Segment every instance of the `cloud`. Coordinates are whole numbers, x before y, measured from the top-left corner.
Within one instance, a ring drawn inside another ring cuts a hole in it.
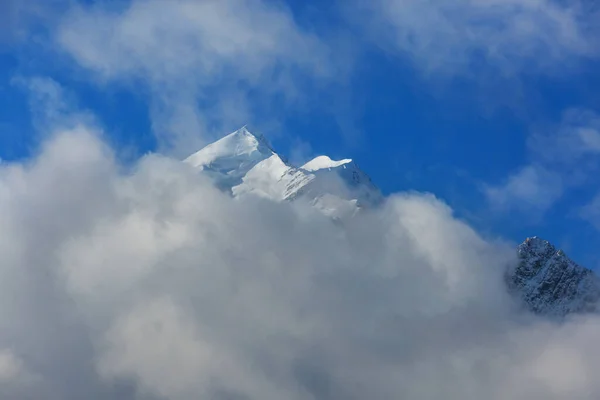
[[[367,3],[353,2],[347,5],[346,12],[350,19],[364,28],[375,42],[386,50],[406,56],[427,75],[470,75],[490,68],[504,76],[509,76],[525,72],[553,72],[560,71],[582,59],[597,57],[600,51],[595,24],[597,13],[587,2],[576,0],[560,2],[549,0],[460,0],[449,2],[409,0],[377,0]]]
[[[504,210],[514,208],[529,211],[533,209],[543,212],[553,205],[556,200],[563,194],[563,184],[561,176],[538,165],[527,165],[514,174],[509,176],[505,182],[499,186],[486,186],[484,192],[492,206],[497,209]]]
[[[0,3],[0,45],[6,45],[18,40],[21,39],[26,32],[34,10],[42,4],[35,1],[27,3],[17,0],[6,0]]]
[[[20,2],[14,0],[10,1],[5,1],[0,4],[0,15],[2,15],[2,28],[0,28],[0,43],[9,39],[11,39],[14,34],[14,26],[17,22],[19,18],[19,6]]]
[[[32,115],[32,122],[37,132],[40,132],[45,135],[50,135],[59,130],[72,129],[79,125],[83,125],[90,126],[96,124],[96,118],[91,112],[81,109],[73,95],[58,82],[51,78],[41,76],[27,77],[19,76],[12,79],[12,83],[25,91],[29,98],[29,108]]]
[[[508,176],[504,182],[498,185],[484,185],[484,192],[491,205],[497,209],[508,210],[514,209],[542,214],[554,205],[567,191],[587,183],[600,166],[597,157],[600,152],[600,118],[597,113],[586,109],[571,109],[564,112],[560,124],[554,127],[534,131],[527,140],[530,163],[522,166],[514,173]]]
[[[597,194],[589,203],[580,208],[579,212],[579,216],[586,221],[593,225],[596,229],[600,230],[600,194]]]
[[[21,361],[14,356],[9,350],[0,351],[0,382],[6,382],[14,380],[20,374],[22,366],[21,365]]]
[[[187,0],[166,1],[162,0],[139,1],[134,0],[119,7],[82,6],[73,8],[63,20],[55,35],[58,45],[82,67],[90,71],[102,82],[120,82],[150,92],[153,127],[163,145],[185,154],[216,132],[222,132],[252,121],[253,112],[262,95],[265,103],[273,109],[271,102],[285,99],[294,102],[305,92],[307,81],[337,77],[328,48],[321,40],[297,24],[291,12],[281,4],[256,0],[199,1]],[[300,88],[297,82],[304,82]]]
[[[414,193],[394,194],[381,209],[362,214],[340,226],[300,202],[279,204],[251,197],[239,202],[215,189],[206,179],[178,161],[156,155],[147,156],[134,166],[125,169],[93,130],[80,127],[59,132],[45,143],[38,156],[24,163],[0,164],[0,321],[0,375],[11,376],[20,369],[37,378],[8,387],[11,399],[197,399],[409,398],[414,399],[529,399],[598,398],[600,386],[590,373],[599,367],[596,340],[600,328],[598,317],[574,318],[561,326],[518,313],[505,292],[502,273],[514,260],[514,250],[502,242],[487,240],[454,216],[450,208],[431,195]]]
[[[563,114],[560,126],[555,129],[547,131],[536,131],[530,137],[528,141],[528,146],[534,156],[548,163],[556,163],[569,166],[580,163],[587,158],[593,158],[600,153],[600,116],[595,111],[587,109],[575,109],[567,109]]]
[[[35,30],[41,26],[49,24],[55,20],[56,14],[60,12],[69,0],[30,0],[26,1],[16,0],[3,0],[0,4],[0,52],[15,44],[21,43],[30,38]]]

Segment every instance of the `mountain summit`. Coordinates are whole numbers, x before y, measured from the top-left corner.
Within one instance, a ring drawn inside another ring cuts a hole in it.
[[[291,165],[279,156],[263,136],[253,134],[244,127],[190,155],[184,162],[210,176],[218,187],[239,198],[249,195],[257,195],[277,202],[306,199],[318,210],[335,219],[345,218],[353,215],[362,208],[375,207],[383,201],[383,196],[367,175],[350,159],[334,160],[324,155],[319,156],[299,167]],[[548,242],[537,237],[527,238],[517,249],[518,264],[506,274],[506,281],[509,291],[522,301],[526,308],[537,314],[554,317],[563,317],[568,314],[599,311],[598,304],[600,297],[600,278],[590,270],[578,265]]]
[[[275,151],[263,136],[253,134],[244,127],[188,156],[184,162],[205,173],[212,178],[217,186],[237,197],[253,194],[276,201],[288,201],[300,198],[308,200],[318,209],[330,216],[337,218],[352,214],[361,208],[374,206],[381,201],[382,196],[379,190],[365,173],[350,159],[335,161],[326,156],[319,156],[300,167],[290,165]]]
[[[591,312],[598,311],[598,302],[600,298],[600,280],[594,272],[577,264],[568,258],[563,251],[555,248],[550,242],[537,237],[533,237],[525,240],[517,249],[519,263],[516,269],[507,276],[507,282],[510,290],[520,296],[527,306],[535,313],[560,317],[572,313]]]
[[[242,183],[243,177],[253,168],[259,163],[273,156],[278,157],[264,137],[253,135],[244,127],[203,148],[187,158],[183,161],[198,169],[203,171],[216,179],[221,186],[226,186],[233,187]]]

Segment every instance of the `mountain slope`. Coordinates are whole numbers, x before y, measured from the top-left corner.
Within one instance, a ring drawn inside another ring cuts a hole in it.
[[[334,190],[338,193],[344,193],[344,197],[357,199],[358,206],[371,207],[378,205],[384,199],[380,191],[372,182],[369,176],[360,170],[354,161],[350,159],[346,159],[339,161],[334,161],[326,156],[319,156],[302,166],[301,169],[312,172],[317,178],[311,184],[318,191],[330,191]]]
[[[264,137],[253,135],[244,128],[242,128],[203,148],[185,159],[184,162],[191,165],[207,174],[214,179],[219,186],[231,188],[242,183],[243,177],[253,168],[259,163],[275,155],[276,155]]]
[[[381,193],[366,174],[360,170],[352,160],[333,161],[328,156],[320,156],[301,167],[292,166],[276,153],[264,137],[253,134],[243,127],[186,158],[184,162],[210,176],[221,189],[229,191],[234,196],[256,195],[277,201],[287,201],[303,198],[308,200],[317,208],[329,216],[339,218],[352,213],[363,207],[370,207],[379,203],[382,199]]]
[[[519,263],[515,270],[507,276],[507,282],[510,290],[518,295],[533,312],[540,314],[552,316],[564,316],[571,313],[591,312],[598,311],[598,302],[600,298],[600,280],[594,272],[578,265],[567,257],[562,250],[558,250],[549,242],[536,237],[532,237],[525,240],[517,249]]]

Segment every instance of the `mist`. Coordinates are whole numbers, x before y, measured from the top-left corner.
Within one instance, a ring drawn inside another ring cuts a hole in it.
[[[400,193],[390,196],[382,207],[337,224],[302,202],[277,203],[257,198],[233,199],[180,161],[151,153],[134,165],[123,166],[94,129],[83,126],[53,134],[34,157],[21,163],[0,163],[0,395],[12,399],[338,399],[591,399],[600,397],[600,385],[592,372],[598,369],[600,318],[575,316],[562,323],[542,320],[521,310],[506,293],[502,274],[516,262],[513,245],[497,238],[483,238],[430,193]]]

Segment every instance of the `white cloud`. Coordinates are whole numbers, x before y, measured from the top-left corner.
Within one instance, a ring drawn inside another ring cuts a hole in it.
[[[12,45],[24,42],[33,36],[32,32],[41,25],[49,25],[63,9],[70,0],[30,0],[26,1],[18,0],[3,0],[0,4],[0,53],[4,50],[10,49]]]
[[[124,174],[108,148],[88,130],[63,131],[46,143],[38,157],[24,164],[0,164],[0,316],[0,345],[19,357],[38,380],[15,387],[10,399],[194,399],[199,397],[266,399],[347,398],[472,399],[591,399],[600,396],[600,385],[588,372],[599,368],[596,341],[599,331],[597,318],[575,319],[560,326],[515,313],[505,291],[501,274],[513,259],[513,248],[486,240],[452,215],[452,210],[431,195],[401,194],[393,196],[382,209],[361,215],[342,227],[316,212],[297,212],[302,203],[275,204],[259,199],[234,200],[220,192],[182,163],[152,154]]]
[[[12,79],[13,84],[24,89],[29,97],[29,107],[32,117],[32,122],[37,132],[39,132],[45,135],[50,135],[59,130],[72,129],[79,125],[83,124],[89,126],[96,123],[94,114],[79,108],[76,100],[72,94],[64,89],[61,84],[51,78],[39,76],[31,77],[25,77],[19,76]]]
[[[530,163],[523,166],[516,172],[508,176],[504,183],[497,185],[486,185],[484,192],[491,205],[499,209],[518,209],[535,213],[540,215],[554,205],[566,191],[587,183],[600,166],[597,157],[600,152],[600,117],[594,111],[582,109],[572,109],[564,112],[560,124],[556,127],[535,131],[528,139],[528,146]]]
[[[599,130],[587,127],[583,127],[578,132],[579,138],[582,143],[584,148],[595,153],[600,153],[600,132]]]
[[[0,10],[1,22],[2,22],[0,30],[0,44],[5,41],[12,40],[15,33],[15,26],[20,18],[21,11],[20,10],[20,2],[15,0],[8,0],[0,3]]]
[[[114,12],[97,9],[80,9],[73,12],[65,22],[60,33],[61,43],[85,66],[97,71],[107,78],[116,77],[120,78],[122,74],[144,75],[155,81],[163,82],[178,78],[186,81],[190,72],[197,71],[196,80],[206,81],[222,74],[225,66],[239,70],[243,78],[256,79],[267,68],[271,68],[276,62],[305,64],[308,68],[319,70],[318,53],[312,55],[308,53],[319,49],[317,40],[299,30],[292,17],[285,9],[267,5],[259,1],[233,0],[223,2],[210,0],[201,2],[182,0],[171,2],[154,0],[145,2],[134,1],[121,12]]]
[[[0,396],[3,398],[19,398],[23,390],[29,387],[33,387],[37,382],[36,377],[28,371],[23,360],[18,356],[9,348],[0,349]]]
[[[485,194],[493,207],[499,209],[510,209],[514,208],[529,211],[533,209],[542,212],[546,210],[553,205],[556,200],[562,195],[564,186],[561,176],[538,165],[529,165],[524,167],[514,174],[509,176],[505,183],[499,186],[487,186],[485,189]]]
[[[9,350],[5,349],[0,351],[0,383],[7,384],[7,382],[10,382],[17,378],[21,372],[22,366],[22,362]]]
[[[441,1],[399,0],[375,0],[371,2],[353,2],[346,7],[349,17],[365,27],[377,44],[393,52],[408,56],[421,69],[427,74],[472,74],[487,65],[503,75],[511,75],[525,71],[559,71],[570,65],[579,58],[596,57],[600,51],[595,23],[597,11],[586,2],[578,0],[559,1],[549,0],[459,0],[448,2]]]
[[[591,224],[599,230],[600,230],[600,194],[597,194],[590,202],[582,207],[579,211],[579,216]]]
[[[145,84],[143,91],[150,90],[152,97],[153,128],[166,147],[172,146],[182,154],[195,148],[215,131],[219,133],[252,121],[252,109],[256,102],[256,94],[263,94],[269,98],[277,95],[294,101],[303,90],[292,77],[329,78],[336,76],[328,49],[318,38],[296,24],[290,11],[280,4],[258,0],[209,0],[205,1],[183,0],[134,0],[121,7],[109,9],[93,6],[75,8],[65,17],[57,34],[58,43],[78,64],[94,73],[103,81],[127,82],[134,87]],[[250,103],[247,96],[253,90],[254,102]]]
[[[528,139],[528,146],[533,156],[549,164],[556,163],[563,165],[572,166],[580,163],[587,157],[595,158],[594,156],[600,154],[600,115],[591,110],[585,109],[569,109],[564,112],[562,118],[560,125],[555,129],[547,131],[537,131]]]

